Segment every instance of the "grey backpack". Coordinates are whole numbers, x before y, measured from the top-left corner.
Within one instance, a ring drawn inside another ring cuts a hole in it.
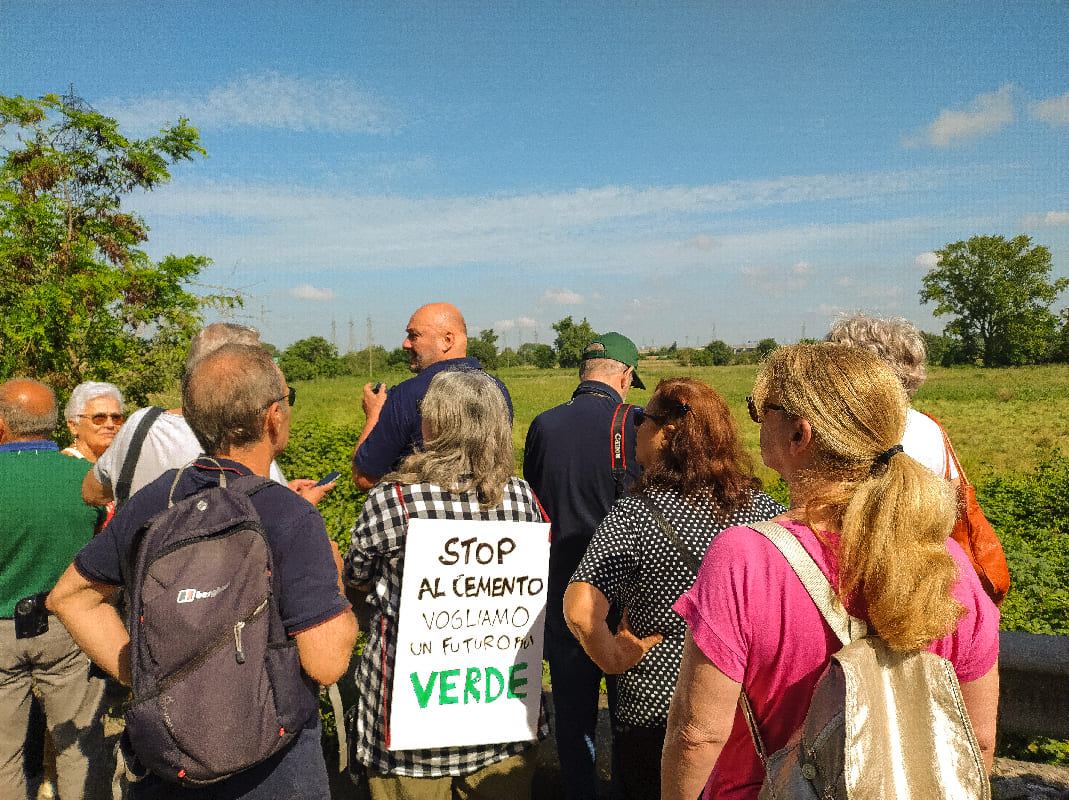
[[[162,778],[187,785],[212,784],[263,761],[288,744],[317,709],[317,695],[302,672],[295,642],[286,636],[278,610],[277,583],[270,546],[250,496],[274,483],[260,476],[240,476],[229,481],[220,469],[220,483],[174,502],[174,489],[183,471],[179,470],[172,484],[168,507],[144,524],[135,537],[127,572],[130,603],[130,654],[133,697],[125,708],[126,728],[132,748],[143,765]]]
[[[767,538],[783,553],[844,648],[836,652],[816,685],[804,723],[781,751],[767,755],[749,701],[744,692],[739,700],[766,773],[758,800],[871,800],[960,798],[990,800],[990,783],[952,664],[931,652],[903,653],[893,651],[877,636],[866,636],[866,623],[849,615],[839,602],[834,589],[803,546],[789,531],[774,522],[749,525]]]

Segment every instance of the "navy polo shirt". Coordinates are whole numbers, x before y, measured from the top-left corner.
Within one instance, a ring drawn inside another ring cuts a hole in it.
[[[377,424],[354,455],[353,465],[366,475],[379,478],[397,467],[402,459],[413,453],[416,447],[422,444],[422,421],[418,407],[434,375],[449,369],[482,370],[481,364],[476,358],[468,357],[436,362],[409,379],[389,390]],[[513,410],[510,396],[504,384],[492,375],[500,387],[508,407],[511,421]]]
[[[525,444],[524,477],[532,487],[553,524],[548,595],[547,620],[551,627],[563,626],[562,601],[569,579],[577,567],[597,527],[615,503],[617,487],[612,474],[612,419],[623,398],[611,387],[598,381],[584,381],[579,384],[570,401],[540,414],[531,424]],[[642,471],[635,458],[634,413],[628,413],[624,427],[624,451],[627,473],[623,481],[625,490]]]

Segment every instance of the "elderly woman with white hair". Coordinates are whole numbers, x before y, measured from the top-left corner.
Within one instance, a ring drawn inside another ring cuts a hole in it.
[[[95,463],[113,441],[125,418],[123,407],[123,397],[117,386],[106,382],[86,381],[75,387],[65,409],[65,419],[74,438],[74,444],[62,453]]]
[[[910,401],[926,380],[926,350],[922,336],[913,324],[904,318],[882,318],[858,314],[837,320],[825,338],[829,342],[859,347],[875,354],[889,366],[901,383]],[[940,425],[932,418],[910,407],[907,411],[906,429],[901,442],[906,453],[938,475],[946,477],[957,487],[959,477],[957,467],[949,456]]]

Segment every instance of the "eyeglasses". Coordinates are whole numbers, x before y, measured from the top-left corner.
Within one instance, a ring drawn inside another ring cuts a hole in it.
[[[747,396],[746,400],[749,414],[754,423],[762,424],[763,418],[764,410],[770,409],[785,412],[787,411],[782,405],[766,402],[763,409],[759,411],[752,396]]]
[[[668,418],[666,415],[656,415],[644,410],[636,410],[634,414],[634,424],[636,428],[640,427],[645,421],[649,420],[660,426],[664,425]]]
[[[275,403],[280,403],[284,400],[288,400],[288,405],[292,407],[294,405],[296,397],[296,391],[294,387],[290,386],[288,390],[288,394],[271,401],[271,402],[264,406],[263,409],[268,409]]]
[[[82,419],[89,419],[94,425],[101,426],[105,424],[110,419],[113,424],[121,425],[125,419],[125,415],[121,413],[98,413],[91,415],[78,415]]]

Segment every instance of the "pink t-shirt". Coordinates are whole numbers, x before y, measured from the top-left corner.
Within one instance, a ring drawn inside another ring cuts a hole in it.
[[[673,608],[686,620],[697,646],[728,678],[741,683],[753,707],[767,752],[779,751],[804,720],[814,686],[830,658],[841,646],[785,558],[771,542],[751,528],[741,526],[725,530],[713,539],[693,587],[679,599]],[[999,612],[983,591],[969,561],[957,543],[947,539],[948,548],[959,566],[961,575],[952,592],[968,611],[952,635],[933,642],[929,650],[951,661],[960,682],[970,682],[983,676],[997,663]],[[741,712],[737,711],[733,728],[707,784],[703,798],[750,800],[757,797],[764,772]],[[831,582],[836,584],[837,558],[804,523],[788,522],[784,525],[795,535]],[[865,617],[856,608],[847,608],[856,616]]]

